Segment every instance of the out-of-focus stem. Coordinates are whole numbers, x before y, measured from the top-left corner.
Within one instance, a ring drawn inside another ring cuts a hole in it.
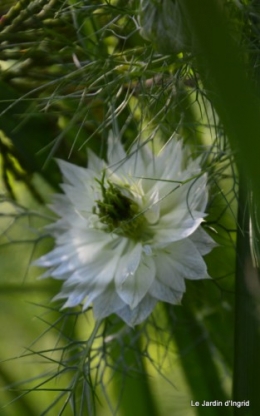
[[[219,115],[230,141],[231,146],[235,154],[240,173],[240,186],[237,252],[236,312],[235,337],[234,399],[239,401],[250,400],[250,407],[234,407],[235,414],[251,416],[258,416],[260,407],[259,381],[260,377],[260,342],[258,314],[257,308],[259,304],[258,300],[259,282],[257,271],[253,266],[250,249],[249,228],[249,214],[247,210],[247,191],[251,183],[256,206],[255,215],[259,218],[260,196],[260,189],[259,185],[260,169],[259,157],[260,147],[260,125],[259,121],[260,109],[260,101],[255,86],[251,81],[253,71],[244,57],[248,56],[248,52],[235,42],[234,37],[230,30],[230,22],[220,6],[222,0],[182,0],[180,3],[191,33],[200,73],[209,96]]]
[[[259,382],[260,358],[259,350],[260,340],[260,330],[259,311],[260,287],[258,270],[254,267],[250,245],[251,231],[249,207],[249,198],[248,185],[240,174],[240,183],[238,207],[238,223],[237,246],[236,279],[236,298],[235,321],[234,369],[233,396],[235,401],[249,401],[250,406],[241,407],[240,409],[234,407],[234,414],[242,416],[251,416],[258,415],[260,407]]]

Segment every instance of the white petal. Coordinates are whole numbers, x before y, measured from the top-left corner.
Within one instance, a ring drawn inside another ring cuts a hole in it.
[[[69,163],[63,160],[57,159],[57,162],[62,172],[63,176],[70,184],[75,186],[76,187],[83,187],[84,189],[84,184],[90,182],[88,181],[92,180],[92,176],[88,169]]]
[[[130,275],[134,275],[139,265],[141,259],[142,249],[142,244],[138,243],[129,242],[128,246],[126,248],[127,251],[121,259],[118,272],[116,277],[116,281],[117,281],[117,279],[119,284],[123,283],[126,278]]]
[[[37,279],[43,279],[53,277],[52,274],[55,269],[54,267],[52,268],[53,267],[49,268],[48,269],[45,273],[44,273],[37,277]],[[69,278],[70,274],[71,273],[66,273],[56,278],[58,280],[64,280],[64,281]]]
[[[68,280],[68,285],[72,284],[76,285],[80,284],[83,288],[88,286],[89,293],[94,290],[97,290],[99,293],[106,288],[106,287],[114,277],[121,255],[122,251],[124,247],[124,241],[122,244],[118,246],[116,252],[112,250],[107,249],[102,250],[101,255],[97,256],[90,261],[78,267]]]
[[[173,212],[165,216],[160,219],[159,223],[154,225],[153,229],[155,233],[154,240],[154,245],[162,245],[161,246],[169,244],[169,243],[185,239],[191,235],[200,225],[203,220],[204,213],[198,212],[193,211],[192,215],[186,210],[180,209]]]
[[[56,248],[47,254],[41,257],[35,261],[34,260],[33,265],[43,267],[50,267],[52,266],[60,263],[67,260],[69,258],[69,254],[65,251],[63,247],[56,247]]]
[[[88,150],[87,152],[88,156],[88,169],[99,175],[103,172],[101,171],[106,168],[106,165],[104,161],[97,156],[96,155],[94,152],[89,149]]]
[[[184,209],[192,214],[193,214],[193,210],[200,211],[204,212],[207,202],[208,193],[206,187],[206,182],[207,176],[205,174],[197,178],[190,181],[189,179],[193,176],[191,173],[186,171],[178,174],[178,176],[169,178],[179,182],[179,184],[177,183],[166,182],[166,183],[158,181],[158,185],[160,190],[161,210],[162,215],[172,212],[179,209]],[[181,184],[181,182],[187,181],[188,179],[188,182]]]
[[[148,148],[143,146],[143,144],[139,141],[133,145],[130,150],[130,153],[128,158],[126,167],[126,171],[131,175],[138,181],[140,177],[145,176],[148,174],[147,169],[146,169],[150,161],[153,157]]]
[[[158,221],[160,214],[160,213],[159,193],[157,188],[153,189],[151,194],[148,198],[148,202],[144,207],[144,215],[147,220],[150,224],[154,224]]]
[[[126,258],[122,258],[116,274],[116,286],[117,292],[123,301],[129,305],[131,309],[134,309],[140,302],[146,294],[150,287],[153,282],[155,275],[155,265],[152,257],[143,254],[141,262],[140,260],[142,247],[139,244],[132,252],[131,258],[130,263],[126,263],[127,259]],[[136,267],[137,263],[135,260],[135,256],[139,258],[138,267]],[[134,268],[129,267],[131,261],[135,264]]]
[[[167,179],[171,177],[173,180],[176,173],[182,170],[183,165],[184,153],[182,149],[182,142],[174,139],[169,139],[165,146],[161,150],[158,156],[158,161],[157,166],[161,167],[161,172],[156,172],[160,174],[159,178]]]
[[[112,132],[110,132],[108,140],[108,151],[107,156],[109,164],[109,167],[113,170],[124,164],[124,160],[127,157],[123,147],[118,137],[113,137],[113,136]]]
[[[52,209],[52,211],[59,215],[69,215],[72,213],[70,212],[75,210],[74,209],[73,205],[68,199],[66,195],[60,194],[53,194],[52,197],[52,204],[47,205]]]
[[[74,265],[72,261],[64,261],[64,262],[60,264],[57,268],[53,269],[52,274],[51,272],[52,277],[57,278],[62,277],[64,274],[69,273],[73,273],[73,272],[78,265],[79,264]]]
[[[88,287],[87,299],[85,301],[83,309],[85,309],[91,305],[96,303],[96,310],[98,310],[98,300],[103,294],[106,299],[106,295],[109,294],[109,286],[114,282],[114,277],[118,262],[116,259],[111,259],[111,261],[107,263],[105,267],[98,274],[92,275],[92,280],[88,279],[88,283],[82,285],[83,287],[87,285]],[[106,307],[109,308],[109,304]],[[114,307],[111,305],[111,309]],[[118,296],[116,293],[115,291],[116,296]]]
[[[193,210],[204,211],[206,207],[208,199],[208,193],[206,188],[207,180],[207,174],[203,174],[195,180],[192,184],[190,188],[189,193],[187,200],[187,204],[189,208],[189,209]]]
[[[182,297],[183,293],[178,291],[173,290],[172,288],[161,283],[157,280],[155,279],[150,289],[149,288],[149,293],[150,295],[158,300],[167,302],[173,304],[180,304]]]
[[[169,253],[171,258],[173,271],[175,275],[187,279],[193,279],[191,280],[200,279],[204,279],[208,278],[207,269],[206,265],[201,255],[196,247],[189,238],[184,240],[174,243],[168,247]]]
[[[66,184],[62,184],[61,187],[70,201],[70,203],[74,205],[74,209],[76,209],[80,211],[85,211],[89,213],[90,214],[92,213],[92,209],[95,204],[94,189],[93,192],[88,192],[85,190],[83,191],[78,188],[71,185]],[[62,210],[59,214],[63,214]]]
[[[113,280],[120,254],[120,252],[118,258],[111,256],[111,252],[106,252],[98,258],[98,260],[85,266],[80,269],[77,269],[65,282],[59,295],[54,298],[56,299],[69,298],[63,307],[72,307],[82,302],[86,298],[83,309],[85,309],[103,293],[106,294]]]
[[[84,299],[86,297],[86,293],[83,292],[73,291],[69,296],[67,301],[66,302],[62,307],[62,309],[67,308],[74,307],[81,304],[81,303]],[[57,296],[56,299],[57,301]]]
[[[171,288],[175,291],[180,294],[184,293],[186,288],[185,285],[184,278],[183,274],[180,274],[178,269],[178,267],[176,271],[176,262],[172,255],[173,249],[165,251],[161,251],[157,252],[157,256],[154,258],[156,266],[156,279],[163,284]],[[185,261],[186,257],[186,253],[183,253],[184,257],[181,260]],[[175,243],[176,246],[179,243]],[[172,247],[174,246],[172,243]]]
[[[130,326],[138,325],[142,322],[150,315],[154,308],[157,302],[157,300],[149,295],[148,293],[139,304],[136,308],[132,309],[128,306],[126,306],[116,312],[118,316],[119,316]]]
[[[218,246],[218,245],[208,234],[202,227],[199,227],[193,234],[189,236],[189,239],[193,242],[200,253],[201,255],[205,255],[209,253],[212,249]]]
[[[102,319],[109,315],[114,313],[118,311],[116,310],[122,309],[125,305],[124,303],[117,294],[114,286],[110,286],[112,287],[107,288],[105,292],[100,295],[94,300],[93,307],[94,314],[97,320],[98,319]]]
[[[59,266],[52,272],[52,276],[56,278],[67,272],[72,272],[78,268],[89,262],[94,261],[97,256],[102,252],[103,247],[102,242],[94,243],[92,244],[86,244],[82,246],[72,245],[70,246],[69,244],[62,246],[56,248],[51,252],[37,260],[34,264],[41,267],[49,267],[57,265]]]

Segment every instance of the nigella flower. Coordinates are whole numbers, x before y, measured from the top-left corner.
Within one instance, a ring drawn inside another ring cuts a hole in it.
[[[37,266],[49,268],[43,277],[51,276],[64,281],[61,291],[54,299],[66,299],[65,307],[72,307],[83,303],[83,310],[92,305],[95,317],[101,319],[114,313],[121,317],[128,325],[135,325],[146,319],[153,310],[158,301],[179,304],[185,291],[185,279],[204,279],[208,277],[206,265],[202,256],[211,251],[215,244],[201,226],[204,217],[207,202],[206,173],[202,174],[198,159],[192,160],[180,141],[171,138],[156,156],[147,145],[132,149],[131,154],[127,155],[119,141],[110,139],[108,145],[107,163],[89,151],[89,159],[88,168],[79,167],[61,160],[58,163],[63,175],[62,187],[64,194],[54,196],[54,202],[51,208],[60,218],[48,228],[55,239],[56,246],[51,252],[36,261]]]

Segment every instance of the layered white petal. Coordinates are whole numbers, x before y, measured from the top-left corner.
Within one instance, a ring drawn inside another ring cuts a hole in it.
[[[165,250],[157,253],[154,260],[156,267],[156,272],[157,280],[164,285],[174,290],[177,294],[181,294],[185,292],[185,284],[183,276],[176,269],[175,260],[172,255],[172,250],[166,251]]]
[[[152,285],[149,290],[149,294],[153,297],[161,301],[162,301],[173,304],[180,304],[183,293],[184,292],[179,292],[175,290],[170,287],[165,285],[158,280],[154,280],[153,284]]]
[[[203,175],[190,180],[194,176],[186,171],[186,172],[174,178],[173,179],[177,182],[166,182],[160,181],[159,190],[160,188],[161,210],[162,215],[165,215],[178,209],[183,208],[192,214],[193,210],[200,211],[204,212],[207,202],[206,175]]]
[[[159,247],[168,245],[172,242],[177,241],[184,239],[188,237],[197,230],[203,220],[203,215],[199,212],[193,212],[193,216],[188,212],[184,209],[179,209],[161,218],[159,223],[154,226],[153,229],[155,233],[154,240],[154,245]]]
[[[200,253],[203,256],[207,254],[214,248],[218,246],[218,244],[204,231],[202,227],[199,227],[190,237],[190,239],[194,244]]]
[[[140,243],[128,249],[127,253],[123,255],[119,262],[115,277],[116,289],[118,294],[123,301],[133,309],[137,306],[148,291],[155,277],[155,266],[152,257],[146,256],[142,256],[142,246]]]
[[[199,251],[191,240],[188,238],[172,244],[167,247],[167,251],[169,255],[169,258],[172,263],[172,271],[174,276],[179,279],[182,278],[195,280],[208,278],[207,270],[206,265]],[[161,273],[160,274],[160,279],[164,279]],[[158,254],[158,258],[160,257]]]
[[[147,256],[142,256],[144,257],[138,268],[134,274],[132,275],[129,274],[127,277],[123,276],[123,279],[117,279],[116,284],[117,292],[121,298],[125,303],[129,305],[131,309],[135,308],[142,300],[145,295],[146,295],[154,280],[156,271],[154,262],[152,258]]]
[[[123,308],[116,311],[117,315],[121,317],[129,326],[134,326],[139,324],[142,322],[150,315],[154,308],[157,303],[157,299],[147,294],[140,304],[135,308],[131,309],[128,305]]]
[[[124,172],[125,169],[124,164],[127,158],[127,156],[121,143],[119,139],[113,137],[110,132],[110,135],[108,139],[108,151],[107,155],[109,167],[112,169],[120,169]]]
[[[85,185],[86,184],[93,179],[93,176],[89,170],[85,168],[80,167],[62,160],[58,159],[57,162],[61,170],[63,175],[63,179],[64,179],[70,184],[76,187],[77,189],[82,188],[84,189]]]
[[[33,264],[37,266],[44,267],[49,267],[62,263],[63,261],[67,261],[70,256],[69,255],[64,248],[64,247],[60,246],[62,247],[57,247],[52,251],[46,255],[43,256],[35,261],[34,262]]]
[[[106,163],[95,154],[94,152],[89,149],[88,150],[88,170],[92,171],[92,172],[100,175],[104,168],[105,169],[106,167]]]
[[[79,190],[71,185],[66,184],[60,185],[67,196],[69,201],[73,204],[76,210],[84,212],[85,211],[89,213],[90,215],[92,212],[93,207],[95,204],[95,196],[94,192],[88,191],[87,193],[85,192],[79,192]]]
[[[114,285],[111,285],[102,294],[96,297],[93,307],[94,311],[94,314],[97,319],[102,319],[112,314],[125,307],[125,303],[124,302],[118,295],[115,289]]]

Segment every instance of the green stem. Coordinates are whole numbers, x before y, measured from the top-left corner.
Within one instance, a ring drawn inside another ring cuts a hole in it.
[[[248,52],[234,41],[234,34],[230,32],[230,22],[220,6],[222,2],[218,0],[196,0],[181,0],[181,6],[186,20],[187,20],[194,44],[194,51],[197,55],[197,60],[204,85],[219,115],[230,141],[231,147],[235,154],[238,166],[244,175],[241,185],[239,203],[239,224],[241,228],[238,233],[237,250],[236,314],[235,331],[234,396],[236,400],[250,400],[250,407],[234,408],[235,414],[257,416],[260,408],[259,379],[260,361],[260,347],[259,322],[256,314],[257,300],[256,295],[259,290],[258,274],[252,263],[249,241],[249,215],[246,211],[246,189],[250,182],[257,207],[260,207],[260,189],[259,185],[260,169],[259,159],[260,149],[259,99],[256,88],[251,81],[252,73],[244,58],[248,56]]]
[[[180,4],[183,10],[184,17],[188,22],[193,42],[193,52],[196,56],[199,70],[207,95],[211,100],[222,122],[238,163],[252,182],[252,186],[256,200],[260,203],[260,189],[259,185],[260,167],[259,161],[260,147],[259,98],[252,77],[252,71],[246,61],[248,53],[242,46],[237,44],[234,39],[234,33],[230,33],[230,22],[220,6],[222,1],[216,0],[182,0]]]
[[[223,387],[221,377],[218,370],[215,357],[212,351],[210,337],[206,332],[205,329],[197,319],[194,311],[186,305],[178,314],[178,319],[177,323],[172,323],[172,319],[169,314],[169,325],[173,324],[174,338],[180,352],[180,359],[184,373],[192,394],[191,401],[200,403],[201,404],[205,401],[218,401],[225,403],[228,399],[227,395]],[[209,415],[207,407],[198,406],[194,408],[197,415]],[[219,407],[211,407],[210,416],[219,416]],[[225,416],[230,415],[230,408],[223,406],[221,409],[221,415]],[[166,310],[169,308],[166,305]]]
[[[234,415],[245,416],[258,415],[260,407],[259,382],[260,357],[259,350],[260,343],[259,320],[259,316],[257,316],[257,305],[259,308],[259,279],[258,270],[254,267],[250,247],[250,221],[247,185],[242,177],[240,180],[240,185],[238,207],[238,224],[237,247],[236,282],[235,334],[235,343],[233,396],[235,401],[249,400],[251,407],[234,408]]]

